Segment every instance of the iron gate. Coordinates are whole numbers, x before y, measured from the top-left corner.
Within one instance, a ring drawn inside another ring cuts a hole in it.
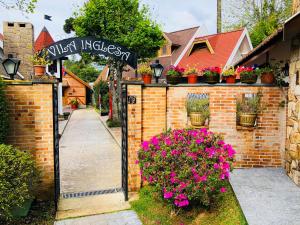
[[[128,140],[127,136],[128,138],[127,113],[127,86],[126,84],[122,84],[121,104],[121,110],[122,130],[122,147],[121,151],[122,157],[122,189],[124,193],[125,199],[125,201],[128,201]]]
[[[58,88],[57,84],[53,84],[53,128],[54,148],[54,171],[55,187],[55,191],[54,195],[55,199],[55,206],[57,210],[57,208],[58,202],[60,194],[60,182],[59,163],[59,127],[58,108]]]

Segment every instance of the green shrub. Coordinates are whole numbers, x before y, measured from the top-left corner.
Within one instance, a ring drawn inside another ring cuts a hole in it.
[[[214,199],[221,193],[226,192],[226,185],[229,179],[229,173],[232,168],[232,163],[235,152],[231,145],[225,144],[221,137],[205,129],[197,129],[193,130],[185,129],[179,130],[172,130],[153,137],[148,141],[144,141],[138,153],[139,159],[138,163],[140,164],[142,179],[156,188],[163,198],[173,206],[181,208],[185,208],[189,206],[203,204],[201,205],[210,206]]]
[[[108,119],[106,122],[108,127],[112,128],[115,127],[121,127],[121,121],[117,120]]]
[[[38,182],[38,173],[33,159],[30,154],[21,151],[17,149],[12,146],[1,144],[0,147],[0,220],[9,220],[12,218],[11,211],[12,208],[20,206],[27,200],[32,198]]]
[[[6,137],[8,132],[9,124],[8,114],[6,97],[4,92],[5,86],[4,82],[0,79],[0,143],[4,143]]]

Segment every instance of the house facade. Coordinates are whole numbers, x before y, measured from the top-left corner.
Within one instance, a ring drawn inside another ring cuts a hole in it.
[[[91,102],[91,98],[90,97],[92,89],[89,84],[80,79],[80,78],[70,71],[66,69],[64,69],[63,76],[62,89],[63,87],[63,105],[64,107],[70,105],[71,100],[76,99],[77,99],[79,103],[79,107],[84,108],[85,108],[87,104]]]

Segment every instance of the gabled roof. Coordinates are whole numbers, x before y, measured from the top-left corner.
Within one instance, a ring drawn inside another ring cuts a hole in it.
[[[100,82],[101,80],[106,81],[108,80],[109,69],[110,68],[106,65],[99,75],[95,82],[94,83],[96,84]]]
[[[67,69],[65,68],[62,69],[65,71],[66,75],[67,74],[79,82],[87,87],[87,88],[92,89],[90,85],[81,79],[73,73]]]
[[[37,52],[50,45],[54,43],[54,41],[52,37],[46,27],[44,27],[38,37],[35,42],[34,47],[35,52]]]
[[[177,47],[172,53],[172,54],[173,55],[164,57],[165,56],[159,57],[159,59],[161,64],[166,67],[176,63],[178,60],[187,49],[187,47],[193,40],[197,34],[200,27],[198,26],[181,30],[172,32],[164,32],[164,36],[166,37],[167,41],[171,42],[170,44]]]
[[[248,34],[246,29],[240,29],[238,30],[229,32],[221,33],[205,36],[195,38],[193,43],[187,52],[181,60],[178,65],[181,67],[187,68],[189,66],[196,66],[200,70],[207,67],[214,66],[222,67],[226,66],[236,53],[243,39],[246,37],[248,38],[247,34]],[[207,47],[201,46],[201,48],[195,48],[197,43],[206,43]],[[251,41],[249,44],[252,49]]]

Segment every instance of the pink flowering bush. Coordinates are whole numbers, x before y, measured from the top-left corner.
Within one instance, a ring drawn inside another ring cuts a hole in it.
[[[234,157],[235,152],[231,146],[227,144],[218,136],[206,129],[195,130],[183,129],[181,130],[174,130],[152,137],[150,141],[144,141],[138,154],[139,158],[139,163],[141,170],[142,179],[149,182],[149,184],[155,186],[157,190],[162,192],[162,197],[175,206],[182,208],[196,203],[201,203],[208,206],[211,202],[212,198],[218,194],[226,192],[225,186],[228,181],[231,168],[231,163]]]

